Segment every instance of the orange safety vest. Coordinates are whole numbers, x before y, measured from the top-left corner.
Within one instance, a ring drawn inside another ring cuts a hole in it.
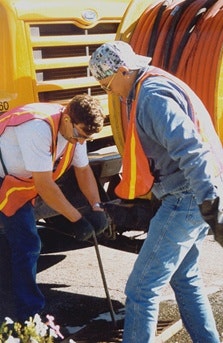
[[[144,74],[140,80],[136,88],[136,95],[132,105],[123,154],[123,162],[122,179],[115,189],[115,193],[121,198],[126,199],[133,199],[147,194],[152,188],[154,181],[154,177],[151,173],[148,159],[143,150],[136,128],[136,109],[141,85],[146,78],[153,76],[163,76],[175,82],[184,92],[192,111],[193,117],[192,119],[204,142],[209,142],[210,148],[213,154],[216,176],[223,172],[223,155],[221,143],[213,127],[208,120],[205,127],[205,117],[201,121],[201,116],[205,115],[205,113],[199,110],[201,103],[189,87],[183,82],[167,72],[155,67]],[[209,117],[208,111],[206,114]]]
[[[0,117],[0,136],[7,127],[20,125],[21,124],[34,119],[40,119],[46,121],[50,126],[52,133],[52,142],[51,149],[53,162],[55,162],[56,154],[57,137],[61,115],[61,105],[55,104],[47,104],[35,103],[30,105],[26,105],[22,107],[18,107],[12,110],[7,112]],[[32,200],[38,195],[32,178],[27,178],[17,177],[10,175],[6,175],[3,180],[0,190],[0,209],[6,216],[11,216],[28,201]],[[68,143],[62,157],[53,173],[53,180],[57,180],[67,170],[71,163],[74,154],[75,144]]]

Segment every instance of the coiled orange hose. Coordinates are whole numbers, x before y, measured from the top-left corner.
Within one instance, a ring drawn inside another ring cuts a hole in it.
[[[155,1],[149,5],[139,19],[132,34],[129,42],[135,51],[140,54],[152,56],[152,65],[160,67],[168,71],[177,76],[187,83],[198,95],[207,107],[217,131],[219,130],[219,117],[223,117],[223,113],[219,113],[219,106],[222,112],[221,98],[223,104],[223,87],[218,80],[223,78],[222,72],[223,28],[223,0],[175,0],[171,1]]]

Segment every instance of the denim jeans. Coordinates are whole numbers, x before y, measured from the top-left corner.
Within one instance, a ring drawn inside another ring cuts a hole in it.
[[[199,269],[198,262],[202,243],[209,229],[202,219],[197,205],[192,194],[185,192],[177,195],[168,195],[162,200],[162,204],[155,216],[151,221],[147,237],[141,249],[127,283],[126,288],[126,313],[123,338],[123,343],[154,343],[158,317],[159,303],[159,299],[163,287],[169,282],[173,289],[175,294],[182,320],[194,343],[218,343],[220,342],[213,315],[207,296],[206,296]]]
[[[44,296],[42,294],[36,283],[37,263],[41,249],[41,241],[36,228],[33,206],[28,202],[12,216],[8,217],[0,212],[0,218],[4,224],[5,234],[11,250],[12,270],[12,278],[13,288],[17,313],[17,320],[23,321],[34,315],[35,313],[39,313],[43,308],[45,304]]]

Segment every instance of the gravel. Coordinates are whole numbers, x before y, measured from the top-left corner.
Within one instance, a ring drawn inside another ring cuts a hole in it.
[[[213,236],[209,235],[205,240],[200,262],[204,282],[208,296],[209,300],[211,304],[217,327],[219,334],[223,342],[223,274],[223,249],[217,243],[213,241]],[[166,301],[161,303],[160,313],[161,319],[162,316],[176,320],[180,318],[179,311],[173,296],[171,300],[170,298]],[[166,342],[168,343],[191,343],[192,341],[186,330],[184,328],[175,335]]]
[[[94,246],[88,245],[78,246],[71,242],[64,247],[61,240],[55,234],[50,239],[50,243],[44,241],[44,247],[43,252],[40,258],[37,279],[41,289],[46,296],[47,300],[46,310],[50,313],[54,314],[59,324],[63,327],[69,328],[67,334],[71,334],[75,327],[82,326],[86,323],[97,317],[102,313],[108,312],[108,307],[96,256]],[[212,236],[208,236],[205,241],[203,251],[200,262],[207,293],[212,306],[219,334],[223,333],[223,317],[222,313],[223,295],[223,249],[214,241]],[[99,247],[109,292],[115,312],[124,308],[125,300],[124,289],[128,276],[132,269],[137,254],[110,248],[100,245]],[[0,294],[1,298],[0,315],[0,319],[13,314],[13,308],[8,297],[9,287],[7,279],[7,274],[9,270],[7,253],[5,255],[1,245],[0,253],[5,256],[0,256],[1,263],[0,268],[1,274],[5,277],[0,279]],[[180,318],[174,295],[171,288],[168,285],[163,292],[160,307],[159,320],[176,320]],[[175,335],[168,340],[167,343],[188,343],[192,342],[186,331],[182,329]]]

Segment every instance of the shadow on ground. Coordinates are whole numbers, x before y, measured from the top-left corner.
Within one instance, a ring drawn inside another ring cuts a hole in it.
[[[46,298],[46,306],[44,310],[47,313],[54,315],[58,324],[62,327],[81,327],[91,322],[92,318],[96,318],[103,313],[108,312],[108,303],[105,297],[101,298],[93,296],[89,296],[81,294],[75,294],[68,291],[66,293],[66,287],[69,289],[70,285],[54,283],[51,284],[43,283],[38,285]],[[66,257],[65,251],[73,249],[80,249],[93,244],[89,243],[84,243],[80,244],[76,242],[66,238],[62,240],[60,236],[56,235],[50,235],[50,241],[47,232],[42,232],[41,236],[43,244],[43,255],[40,256],[38,263],[38,273],[44,270],[48,269],[64,260]],[[15,319],[15,312],[12,294],[12,285],[10,263],[10,255],[7,243],[5,239],[4,235],[0,235],[0,297],[1,301],[0,312],[0,322],[3,322],[6,316]],[[115,312],[120,309],[123,308],[123,304],[118,301],[111,301]]]

